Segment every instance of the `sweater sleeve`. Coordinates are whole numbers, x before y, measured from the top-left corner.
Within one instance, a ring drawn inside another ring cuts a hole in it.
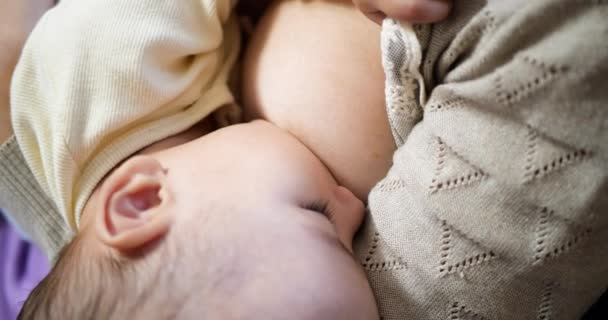
[[[395,128],[404,141],[394,156],[394,164],[387,176],[372,191],[369,202],[371,216],[356,247],[377,296],[383,319],[577,319],[607,289],[608,281],[608,118],[606,76],[608,72],[608,7],[605,1],[540,1],[476,1],[456,2],[454,15],[449,21],[432,27],[422,42],[426,48],[421,66],[429,93],[422,119],[403,130]]]
[[[55,207],[41,189],[24,160],[15,138],[11,137],[7,141],[0,145],[0,207],[11,222],[15,224],[24,235],[44,252],[50,261],[54,261],[59,251],[73,236],[72,230],[67,226]]]
[[[119,163],[143,147],[185,130],[220,107],[234,101],[226,82],[239,50],[238,27],[232,16],[233,0],[191,0],[162,1],[148,0],[65,0],[45,14],[28,39],[14,75],[11,94],[12,120],[16,138],[27,162],[37,180],[55,203],[69,225],[76,229],[80,213],[89,196],[103,177]]]

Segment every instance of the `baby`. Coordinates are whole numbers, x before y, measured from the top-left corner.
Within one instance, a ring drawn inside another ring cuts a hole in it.
[[[364,204],[349,189],[364,196],[388,165],[394,148],[386,120],[351,131],[362,120],[384,119],[382,90],[367,90],[364,82],[345,83],[340,89],[359,93],[366,98],[330,99],[306,110],[290,110],[287,104],[280,109],[300,112],[304,122],[324,115],[322,107],[337,108],[327,114],[338,124],[333,129],[346,138],[343,147],[303,133],[295,118],[280,127],[260,120],[219,129],[209,115],[234,101],[226,82],[238,52],[238,31],[229,1],[79,1],[64,1],[44,16],[28,41],[14,77],[12,105],[14,131],[30,167],[77,235],[61,252],[51,273],[33,292],[22,310],[21,318],[102,319],[126,318],[157,319],[246,319],[378,319],[374,298],[360,265],[352,256],[352,239],[364,216]],[[336,38],[354,33],[378,38],[378,28],[357,15],[352,8],[334,4],[311,3],[311,10],[327,16],[316,16]],[[374,42],[345,43],[340,50],[357,54],[340,62],[376,61],[377,65],[346,69],[349,73],[325,76],[329,80],[369,76],[371,83],[381,83],[382,73]],[[348,146],[372,155],[355,161],[367,170],[340,169]],[[253,102],[247,114],[260,116],[273,111]],[[322,53],[334,53],[330,41],[316,48]],[[330,28],[336,21],[349,28]],[[363,142],[379,142],[374,145],[358,146]]]

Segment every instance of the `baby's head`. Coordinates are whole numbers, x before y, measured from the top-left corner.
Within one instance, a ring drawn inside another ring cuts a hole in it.
[[[322,163],[294,137],[266,122],[257,121],[224,128],[198,139],[163,150],[130,158],[110,174],[91,197],[84,211],[78,236],[65,248],[52,271],[26,301],[21,315],[23,319],[361,319],[378,319],[376,305],[369,285],[361,268],[351,254],[352,239],[363,218],[364,205],[348,190],[339,186]]]

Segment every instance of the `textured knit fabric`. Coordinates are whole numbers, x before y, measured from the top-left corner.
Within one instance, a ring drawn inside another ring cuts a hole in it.
[[[233,103],[233,97],[227,85],[229,75],[239,51],[239,29],[232,12],[234,0],[192,0],[170,1],[146,0],[65,0],[47,12],[30,35],[14,74],[11,90],[12,121],[17,140],[27,162],[37,180],[56,205],[70,228],[76,229],[80,214],[90,195],[104,176],[122,161],[146,146],[187,129],[221,107]]]
[[[457,1],[451,18],[437,26],[416,28],[418,41],[395,22],[385,22],[383,30],[383,51],[387,81],[387,110],[398,148],[390,173],[372,190],[369,201],[371,215],[356,243],[356,250],[369,276],[383,319],[577,319],[608,287],[608,8],[606,1],[560,0],[506,0],[486,1]],[[416,70],[421,70],[424,87],[420,82]]]
[[[13,137],[0,146],[0,204],[7,214],[10,214],[10,220],[18,226],[38,247],[42,249],[50,260],[54,260],[60,249],[73,237],[73,233],[52,202],[45,194],[28,167],[15,138]]]

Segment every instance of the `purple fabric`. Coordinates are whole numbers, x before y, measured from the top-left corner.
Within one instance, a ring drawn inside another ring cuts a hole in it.
[[[4,218],[0,210],[0,319],[5,320],[11,320],[15,319],[23,302],[27,297],[29,293],[46,274],[49,269],[49,264],[46,257],[36,248],[31,244],[21,238],[18,232],[13,229]]]

